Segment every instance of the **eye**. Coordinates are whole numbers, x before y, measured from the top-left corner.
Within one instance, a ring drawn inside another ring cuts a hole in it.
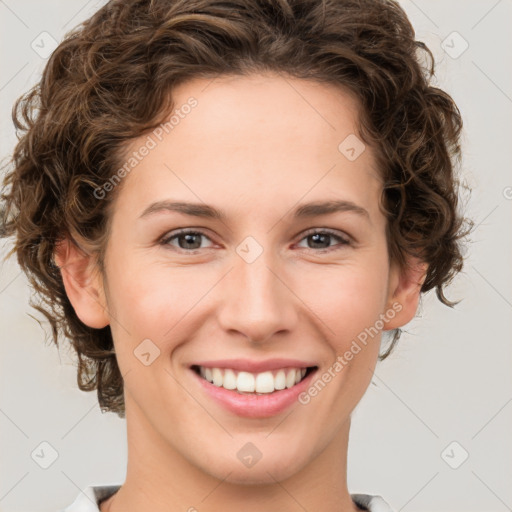
[[[201,237],[208,238],[206,239],[211,240],[205,234],[199,231],[187,230],[183,229],[176,233],[164,237],[160,242],[160,244],[165,246],[169,245],[175,248],[183,250],[189,252],[200,249],[205,247],[201,247]],[[178,242],[178,248],[170,242],[174,240],[175,238]]]
[[[341,246],[346,246],[351,245],[350,239],[330,230],[325,230],[314,229],[306,232],[301,241],[306,240],[311,242],[306,249],[317,250],[314,252],[326,252],[331,250],[335,250]],[[201,237],[211,241],[209,237],[201,231],[186,229],[182,229],[176,232],[173,232],[163,237],[159,243],[164,246],[170,246],[175,249],[181,250],[187,252],[191,252],[210,247],[201,247]],[[338,240],[338,244],[331,246],[332,239]]]
[[[312,230],[306,233],[302,240],[306,240],[311,241],[312,247],[307,248],[314,249],[318,249],[317,253],[318,252],[328,251],[336,249],[336,246],[330,246],[329,242],[334,238],[339,241],[338,246],[343,246],[350,245],[350,241],[349,239],[329,230],[317,230]],[[325,246],[327,243],[327,247]]]

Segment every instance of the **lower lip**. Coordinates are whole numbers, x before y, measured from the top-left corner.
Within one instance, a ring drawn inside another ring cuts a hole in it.
[[[255,394],[241,394],[235,391],[216,386],[198,375],[194,370],[190,370],[199,382],[205,392],[215,401],[231,412],[239,416],[250,418],[265,418],[274,416],[284,411],[294,403],[298,401],[298,395],[307,389],[316,370],[312,371],[300,382],[292,387],[266,394],[257,395]]]

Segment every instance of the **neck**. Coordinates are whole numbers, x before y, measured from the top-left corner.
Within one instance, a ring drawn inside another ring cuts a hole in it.
[[[350,424],[350,418],[342,427],[330,443],[321,450],[311,462],[291,476],[280,481],[272,477],[272,469],[269,467],[267,482],[246,484],[232,481],[229,473],[219,478],[193,464],[159,435],[147,421],[142,412],[135,404],[126,402],[126,411],[128,447],[128,463],[126,480],[117,493],[101,504],[101,512],[176,512],[181,511],[198,512],[212,512],[220,510],[243,510],[247,512],[290,512],[298,510],[321,510],[325,512],[355,512],[360,510],[353,502],[347,489],[346,478],[347,454]]]

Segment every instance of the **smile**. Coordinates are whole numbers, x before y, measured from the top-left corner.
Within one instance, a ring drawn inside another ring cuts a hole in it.
[[[243,394],[251,394],[255,395],[268,394],[278,391],[291,388],[306,378],[308,374],[316,368],[314,367],[308,367],[284,368],[256,373],[227,368],[207,367],[195,365],[192,368],[199,376],[216,386]]]

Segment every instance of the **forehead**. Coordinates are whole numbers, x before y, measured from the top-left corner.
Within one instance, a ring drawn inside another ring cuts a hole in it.
[[[196,79],[181,85],[174,90],[174,110],[178,111],[193,97],[198,105],[187,115],[180,117],[180,123],[186,130],[187,125],[193,129],[195,137],[191,138],[191,143],[196,144],[200,136],[205,147],[211,141],[222,144],[224,148],[234,150],[239,149],[252,150],[254,156],[262,154],[262,148],[291,156],[289,149],[302,148],[301,155],[308,150],[337,150],[339,142],[349,134],[358,134],[359,107],[354,97],[340,87],[307,80],[295,79],[273,74],[266,75],[228,76],[212,79]]]
[[[232,76],[210,79],[194,79],[173,89],[173,112],[166,117],[167,122],[149,136],[155,145],[136,166],[124,183],[132,204],[167,198],[176,192],[196,201],[204,196],[237,199],[241,197],[261,201],[264,192],[272,203],[282,201],[284,195],[296,203],[307,192],[312,200],[314,195],[330,193],[333,200],[345,191],[361,195],[381,184],[372,150],[364,145],[358,134],[359,110],[356,100],[341,88],[332,85],[273,75],[253,75],[245,77]],[[139,148],[150,139],[144,136],[132,143],[127,155]],[[347,148],[355,150],[346,155]]]

